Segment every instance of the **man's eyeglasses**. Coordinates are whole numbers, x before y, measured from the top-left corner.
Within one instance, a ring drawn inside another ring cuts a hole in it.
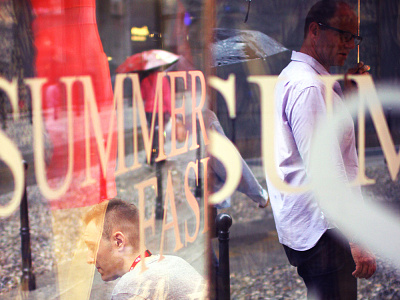
[[[344,42],[348,42],[352,40],[354,37],[354,43],[356,46],[360,44],[362,40],[362,37],[360,36],[355,35],[350,32],[341,30],[321,23],[318,23],[319,26],[324,27],[328,29],[333,30],[339,33],[341,37]]]

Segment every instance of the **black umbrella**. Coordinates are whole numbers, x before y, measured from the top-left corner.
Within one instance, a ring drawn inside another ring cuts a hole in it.
[[[211,45],[211,49],[213,58],[213,67],[221,66],[243,62],[255,59],[265,59],[268,57],[281,52],[289,50],[272,38],[265,34],[259,31],[249,30],[244,30],[221,28],[214,28],[214,38],[215,42]]]

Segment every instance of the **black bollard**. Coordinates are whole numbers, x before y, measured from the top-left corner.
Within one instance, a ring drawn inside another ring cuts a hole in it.
[[[163,193],[162,184],[162,166],[161,162],[156,162],[156,169],[157,185],[157,189],[158,191],[156,199],[156,219],[158,220],[163,219],[164,213],[164,209],[162,203],[162,191]]]
[[[202,181],[201,170],[202,170],[200,162],[201,158],[201,156],[202,144],[200,140],[201,139],[200,132],[200,128],[199,130],[200,124],[198,120],[196,121],[197,125],[196,124],[197,132],[197,141],[199,144],[199,148],[197,148],[196,153],[196,157],[198,164],[198,183],[196,186],[195,193],[195,197],[201,198],[203,196]]]
[[[25,181],[25,185],[23,197],[21,201],[20,208],[20,220],[21,226],[20,230],[21,240],[22,267],[21,286],[23,291],[31,291],[36,289],[35,277],[33,273],[32,266],[31,250],[29,222],[28,207],[27,195],[26,180]],[[23,161],[25,172],[25,180],[28,167],[27,161]]]
[[[164,214],[164,210],[162,202],[162,191],[163,193],[162,182],[163,178],[162,177],[162,168],[163,162],[155,162],[156,157],[158,156],[159,150],[159,145],[158,141],[159,137],[159,131],[158,124],[155,128],[155,130],[153,142],[153,146],[151,158],[151,164],[155,163],[156,174],[157,182],[157,191],[158,191],[156,199],[156,219],[159,220],[163,219]]]
[[[221,300],[230,299],[230,278],[229,255],[229,229],[232,224],[232,219],[230,215],[225,213],[222,213],[216,216],[216,224],[219,243],[219,264],[217,278],[217,289],[218,299]]]

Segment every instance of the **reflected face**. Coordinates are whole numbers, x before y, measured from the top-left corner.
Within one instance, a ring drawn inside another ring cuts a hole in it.
[[[319,25],[319,36],[315,42],[315,50],[319,61],[328,71],[331,66],[343,66],[350,51],[355,48],[354,38],[347,42],[344,40],[342,34],[331,29]],[[354,12],[349,7],[339,7],[335,15],[326,25],[345,31],[347,31],[355,35],[357,34],[357,18]]]
[[[96,267],[101,276],[102,280],[107,281],[115,280],[116,278],[120,277],[120,269],[123,261],[118,255],[116,248],[112,242],[112,238],[108,239],[102,236],[100,239],[101,231],[93,219],[87,226],[84,235],[84,241],[88,248],[87,263],[91,264],[95,264]]]

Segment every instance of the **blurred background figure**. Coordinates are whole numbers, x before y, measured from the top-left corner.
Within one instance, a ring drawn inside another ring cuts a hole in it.
[[[159,129],[158,122],[158,108],[154,107],[157,94],[157,81],[158,73],[163,71],[167,67],[177,62],[180,58],[179,56],[164,50],[153,49],[134,54],[126,59],[116,70],[117,73],[124,73],[135,72],[139,73],[139,76],[141,88],[141,94],[144,102],[144,106],[148,127],[150,128],[153,116],[154,108],[156,113],[155,118],[155,133],[153,136],[153,146],[150,163],[153,164],[158,154]],[[171,96],[170,83],[166,75],[164,76],[162,82],[163,121],[164,129],[170,117],[171,111]]]

